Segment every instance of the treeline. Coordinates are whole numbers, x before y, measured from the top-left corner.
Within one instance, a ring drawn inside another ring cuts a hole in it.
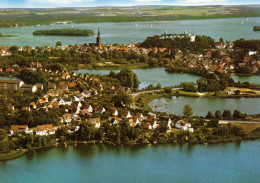
[[[239,120],[243,119],[242,120],[246,119],[247,115],[246,113],[244,114],[242,113],[238,110],[234,110],[233,113],[233,115],[230,110],[224,110],[222,114],[220,110],[215,111],[215,114],[214,114],[210,111],[209,110],[205,118],[208,119],[214,119],[214,118],[219,120],[222,119],[233,120],[231,119],[235,120]],[[215,125],[217,125],[216,123]]]
[[[234,42],[234,47],[243,49],[248,50],[259,51],[260,49],[260,40],[250,40],[240,39],[235,41]]]
[[[140,83],[140,80],[139,82],[138,77],[136,73],[135,74],[132,70],[126,69],[121,70],[119,73],[116,73],[113,71],[110,72],[109,77],[116,78],[120,81],[122,86],[128,87],[131,88],[138,88],[138,87]]]
[[[234,81],[228,74],[217,72],[213,73],[215,74],[210,74],[206,77],[208,78],[202,78],[198,80],[197,79],[197,83],[198,91],[201,92],[214,92],[218,91],[223,90],[227,87],[234,86],[235,82]]]
[[[69,29],[65,28],[63,29],[59,29],[43,30],[37,30],[33,32],[33,35],[52,35],[69,36],[93,36],[94,34],[93,30],[87,29]]]
[[[212,37],[205,36],[201,36],[197,35],[194,42],[191,42],[191,41],[190,37],[186,36],[187,37],[179,38],[177,37],[173,39],[169,38],[165,38],[163,39],[159,37],[161,36],[156,35],[152,37],[147,37],[145,41],[141,44],[141,46],[147,48],[162,47],[167,48],[172,51],[174,52],[174,50],[178,49],[183,51],[185,53],[188,51],[192,53],[199,53],[203,52],[204,49],[207,49],[214,48],[214,39],[210,38]]]
[[[174,63],[169,64],[169,66],[165,69],[167,72],[174,73],[187,73],[197,75],[202,77],[206,77],[210,74],[209,73],[206,69],[203,68],[203,69],[197,67],[189,68],[188,69],[187,65],[184,65],[183,62],[179,61]]]

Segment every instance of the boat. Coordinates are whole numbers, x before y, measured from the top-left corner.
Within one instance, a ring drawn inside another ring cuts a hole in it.
[[[153,27],[152,23],[151,25],[151,29]]]

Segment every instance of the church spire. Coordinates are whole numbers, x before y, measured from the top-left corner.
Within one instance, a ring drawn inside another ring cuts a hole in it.
[[[98,34],[96,40],[96,47],[97,45],[100,49],[101,47],[101,41],[100,30],[98,26]]]

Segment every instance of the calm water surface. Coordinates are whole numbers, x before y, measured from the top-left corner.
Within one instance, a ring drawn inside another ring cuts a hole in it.
[[[242,113],[253,114],[259,114],[260,112],[260,98],[211,98],[189,97],[176,97],[174,96],[170,98],[161,98],[155,99],[149,103],[149,105],[152,109],[156,111],[165,112],[169,114],[172,114],[183,115],[183,109],[186,104],[190,105],[193,109],[194,114],[200,116],[206,116],[207,112],[210,111],[214,113],[217,109],[223,112],[223,110],[228,109],[233,113],[234,110],[238,110],[242,112]]]
[[[260,148],[260,141],[245,141],[240,143],[229,143],[213,145],[172,145],[119,147],[91,145],[70,146],[66,148],[55,148],[48,150],[39,150],[25,155],[18,159],[4,162],[0,162],[0,182],[7,183],[52,183],[50,182],[61,183],[105,182],[112,183],[144,183],[173,182],[224,183],[234,182],[239,183],[243,183],[247,182],[254,183],[260,182],[260,172],[259,168],[260,160],[259,156]]]
[[[193,20],[171,21],[158,22],[154,21],[148,22],[132,22],[114,23],[116,22],[108,23],[95,23],[73,24],[73,29],[74,28],[84,29],[85,28],[94,30],[96,34],[98,26],[101,29],[102,43],[126,43],[133,42],[135,43],[144,41],[147,36],[159,35],[163,33],[167,30],[168,33],[183,33],[186,28],[187,33],[193,33],[199,35],[207,35],[217,40],[222,37],[226,40],[233,41],[240,38],[251,39],[255,39],[260,37],[260,32],[253,31],[253,26],[260,24],[257,20],[260,20],[260,17],[254,17],[252,18],[242,18],[216,19],[202,20]],[[25,45],[34,46],[38,46],[49,45],[54,46],[57,41],[61,41],[63,45],[76,44],[81,44],[95,42],[95,36],[91,37],[84,37],[76,36],[72,37],[68,36],[33,36],[33,31],[37,30],[48,29],[71,28],[72,24],[68,25],[54,25],[29,27],[9,28],[0,28],[0,32],[4,34],[18,35],[18,37],[10,37],[0,38],[1,45],[5,46],[10,45],[27,46]]]

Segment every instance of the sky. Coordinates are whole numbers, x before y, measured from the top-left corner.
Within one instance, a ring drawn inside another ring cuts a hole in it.
[[[199,5],[235,5],[256,4],[260,4],[260,0],[246,0],[248,1],[242,0],[0,0],[0,8],[42,8],[65,7],[84,7],[107,6],[126,6],[149,5],[178,5],[182,6]]]

